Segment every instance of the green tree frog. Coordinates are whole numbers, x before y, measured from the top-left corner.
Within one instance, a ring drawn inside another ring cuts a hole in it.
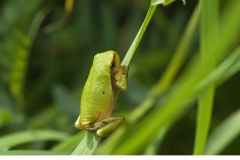
[[[119,90],[126,90],[128,83],[128,66],[120,66],[120,58],[118,54],[114,51],[110,51],[105,52],[96,54],[94,57],[93,64],[91,68],[90,73],[88,77],[82,92],[81,101],[80,114],[78,118],[75,123],[75,127],[79,129],[84,129],[91,132],[95,132],[98,136],[103,137],[108,135],[117,128],[124,123],[124,116],[115,116],[111,115],[115,105],[118,95]]]

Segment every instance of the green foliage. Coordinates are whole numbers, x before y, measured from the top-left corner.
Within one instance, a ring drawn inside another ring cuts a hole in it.
[[[207,145],[206,143],[206,149],[205,154],[208,155],[212,155],[220,153],[224,148],[226,146],[227,146],[239,135],[240,131],[239,123],[238,123],[240,119],[240,111],[238,110],[232,114],[217,127],[214,131],[209,138],[208,143]]]
[[[97,136],[97,135],[93,133],[87,132],[83,139],[82,140],[76,148],[72,153],[71,155],[92,155],[99,142],[101,139],[101,138]]]
[[[0,150],[4,149],[5,148],[10,148],[17,145],[34,141],[47,140],[63,140],[67,138],[68,136],[64,133],[58,131],[44,130],[38,130],[36,131],[27,131],[19,132],[11,134],[1,137],[0,142]]]
[[[215,66],[215,61],[216,61],[213,57],[211,62],[207,67],[206,64],[209,58],[210,60],[213,52],[213,49],[216,48],[217,42],[219,38],[219,29],[218,8],[219,8],[218,4],[218,0],[214,0],[210,1],[203,0],[201,1],[200,2],[201,8],[201,12],[200,31],[201,29],[200,38],[200,42],[201,58],[202,58],[201,62],[200,62],[202,66],[206,67],[209,69],[203,71],[203,74],[206,75],[210,73],[214,70]],[[198,106],[197,124],[195,141],[194,154],[197,155],[202,155],[204,151],[205,145],[206,140],[210,125],[212,112],[214,96],[215,94],[215,90],[214,86],[209,86],[209,88],[204,91],[199,95]]]
[[[186,1],[176,0],[163,1],[159,0],[122,1],[91,1],[87,0],[75,1],[71,0],[61,1],[49,0],[21,1],[9,0],[0,2],[0,100],[0,155],[57,155],[68,155],[77,153],[84,154],[92,154],[96,146],[95,154],[154,154],[158,155],[191,154],[239,154],[239,144],[233,142],[239,140],[239,100],[240,90],[239,85],[240,55],[239,42],[240,22],[236,15],[240,15],[240,0],[229,1],[215,0]],[[120,93],[116,107],[113,114],[124,115],[126,123],[107,137],[101,139],[89,133],[74,128],[74,123],[79,114],[79,99],[92,62],[94,54],[107,50],[114,50],[118,52],[121,58],[125,57],[122,64],[130,66],[129,87],[127,91]],[[164,6],[156,5],[164,2]],[[65,4],[69,5],[67,10]]]

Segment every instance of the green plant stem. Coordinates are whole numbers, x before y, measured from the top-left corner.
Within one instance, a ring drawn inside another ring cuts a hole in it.
[[[87,132],[85,136],[76,148],[71,155],[92,155],[99,142],[102,139],[99,137],[94,133]]]
[[[216,46],[216,42],[218,39],[218,7],[217,0],[202,0],[201,3],[201,41],[200,39],[201,45],[201,55],[202,67],[203,65],[206,69],[202,71],[204,76],[208,74],[215,69],[215,59],[213,59],[211,63],[206,64],[206,63],[210,57],[213,51],[212,48]],[[211,120],[212,111],[214,96],[214,86],[209,86],[209,88],[204,91],[199,97],[199,103],[197,117],[197,125],[195,141],[194,152],[195,155],[201,155],[203,154],[208,133]]]
[[[158,5],[152,5],[154,6],[150,6],[146,16],[142,25],[135,38],[128,51],[121,64],[122,65],[128,66],[137,48],[139,43],[140,43],[142,37],[150,21],[155,10],[157,6]]]

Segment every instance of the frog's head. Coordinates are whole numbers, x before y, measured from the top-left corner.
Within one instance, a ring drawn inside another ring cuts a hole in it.
[[[93,62],[95,66],[96,68],[97,66],[97,69],[102,71],[106,71],[112,75],[114,75],[118,74],[120,67],[120,58],[118,54],[114,51],[110,50],[111,51],[108,51],[101,53],[96,54],[94,58],[94,62]]]
[[[118,70],[119,72],[120,64],[120,58],[118,54],[114,51],[108,51],[111,56],[111,60],[110,67],[111,72],[113,75],[117,74]]]

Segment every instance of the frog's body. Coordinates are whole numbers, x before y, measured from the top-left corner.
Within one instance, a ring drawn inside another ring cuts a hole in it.
[[[96,132],[98,136],[104,137],[117,128],[124,122],[124,117],[120,116],[111,116],[113,110],[117,99],[119,90],[126,90],[127,86],[127,79],[128,67],[120,66],[120,59],[117,53],[113,51],[108,51],[106,52],[97,54],[94,58],[93,64],[91,68],[90,73],[86,82],[82,93],[81,102],[81,111],[80,116],[75,123],[75,127],[79,129],[85,129],[91,132]]]

